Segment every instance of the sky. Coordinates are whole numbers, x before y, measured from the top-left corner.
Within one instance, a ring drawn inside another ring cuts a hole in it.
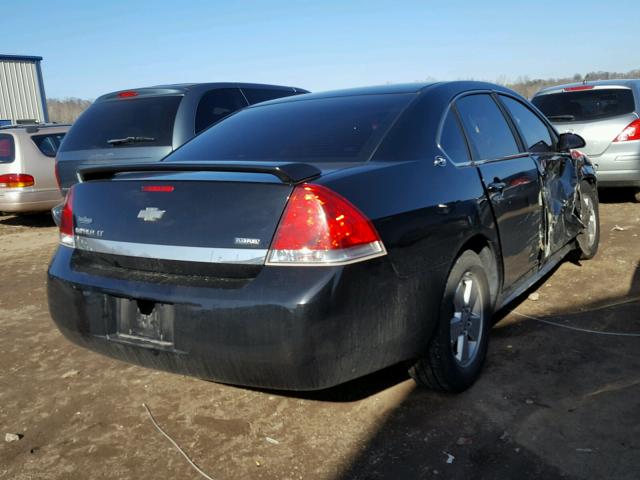
[[[0,18],[0,53],[43,56],[42,69],[48,98],[76,97],[90,99],[114,90],[171,83],[210,81],[236,81],[290,85],[317,91],[359,86],[432,80],[474,79],[491,81],[570,76],[600,70],[623,72],[640,67],[637,45],[637,26],[640,15],[640,0],[618,0],[609,4],[589,0],[541,1],[364,1],[235,1],[161,0],[149,1],[3,0]]]

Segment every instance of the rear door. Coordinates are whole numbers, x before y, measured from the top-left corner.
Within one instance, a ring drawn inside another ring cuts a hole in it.
[[[529,155],[523,152],[510,125],[493,97],[487,93],[466,95],[456,101],[456,107],[471,148],[473,159],[478,167],[496,218],[504,262],[504,287],[506,291],[517,284],[519,280],[536,271],[539,263],[540,239],[542,217],[539,199],[540,187],[537,165]]]

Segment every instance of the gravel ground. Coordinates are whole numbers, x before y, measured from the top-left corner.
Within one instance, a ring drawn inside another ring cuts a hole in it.
[[[200,478],[173,446],[155,429],[142,404],[146,403],[159,423],[204,471],[216,479],[530,478],[585,478],[638,479],[640,475],[640,338],[599,334],[606,332],[640,333],[640,206],[608,194],[601,206],[602,227],[601,250],[594,260],[580,264],[565,263],[537,286],[538,300],[520,299],[493,329],[489,356],[483,377],[472,389],[456,397],[418,390],[400,367],[394,367],[327,391],[302,395],[237,388],[124,364],[75,347],[59,334],[48,315],[45,285],[46,266],[56,247],[57,233],[47,216],[0,217],[0,462],[0,479]],[[5,433],[20,433],[20,441],[5,442]],[[561,326],[593,330],[598,334],[572,330]],[[561,325],[545,324],[528,316]]]

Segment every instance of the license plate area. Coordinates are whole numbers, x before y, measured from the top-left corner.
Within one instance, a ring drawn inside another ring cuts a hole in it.
[[[140,343],[165,348],[171,348],[174,344],[174,305],[158,303],[146,300],[133,300],[122,298],[117,298],[115,307],[116,315],[116,335],[118,339],[129,342]]]

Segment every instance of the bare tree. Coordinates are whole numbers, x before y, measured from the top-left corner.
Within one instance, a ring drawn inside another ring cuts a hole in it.
[[[91,105],[92,101],[76,98],[57,99],[53,98],[54,99],[47,99],[47,104],[50,120],[57,123],[73,123],[83,111]]]

